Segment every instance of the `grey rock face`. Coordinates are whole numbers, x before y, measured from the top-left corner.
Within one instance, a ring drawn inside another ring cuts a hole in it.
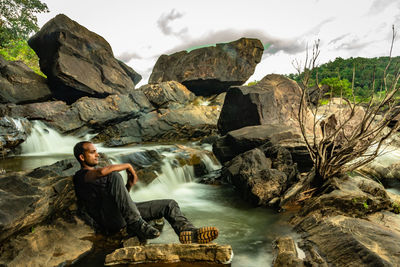
[[[111,94],[125,94],[132,90],[141,77],[129,67],[116,59],[114,57],[111,47],[105,39],[89,30],[62,14],[60,14],[45,24],[40,31],[33,36],[28,42],[38,55],[40,59],[41,70],[47,75],[50,87],[56,97],[61,100],[71,103],[84,96],[100,97],[104,97]]]

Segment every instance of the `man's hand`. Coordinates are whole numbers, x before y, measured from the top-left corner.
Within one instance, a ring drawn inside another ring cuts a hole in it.
[[[128,179],[127,180],[126,189],[127,187],[128,192],[130,191],[133,186],[134,185],[135,185],[138,180],[138,177],[135,171],[132,166],[126,170]]]

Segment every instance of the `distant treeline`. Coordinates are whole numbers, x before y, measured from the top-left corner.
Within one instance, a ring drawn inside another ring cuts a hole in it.
[[[369,58],[361,58],[361,57],[345,59],[339,57],[332,61],[324,64],[313,70],[309,86],[317,85],[315,79],[318,70],[318,82],[321,84],[326,84],[335,87],[335,95],[340,94],[340,89],[342,89],[343,95],[351,94],[351,85],[353,78],[353,68],[355,68],[354,91],[356,95],[362,98],[365,98],[371,95],[373,86],[375,94],[385,90],[383,76],[389,61],[389,57]],[[392,85],[397,72],[400,67],[400,57],[393,57],[391,59],[391,63],[386,73],[387,75],[386,82],[388,88]],[[300,82],[303,76],[303,72],[302,74],[289,74],[288,77],[298,82]],[[375,80],[374,87],[373,84],[374,78]]]

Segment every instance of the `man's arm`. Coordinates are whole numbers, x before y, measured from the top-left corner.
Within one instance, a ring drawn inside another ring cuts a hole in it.
[[[125,164],[115,164],[103,167],[103,168],[92,169],[88,170],[85,176],[85,182],[90,182],[105,176],[109,174],[114,171],[119,171],[126,170],[128,174],[128,183],[130,174],[129,176],[130,173],[133,178],[133,184],[136,183],[137,179],[138,179],[136,173],[133,168],[131,164],[127,163],[123,163]]]

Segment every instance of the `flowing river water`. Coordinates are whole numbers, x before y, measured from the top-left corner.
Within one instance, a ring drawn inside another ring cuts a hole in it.
[[[187,165],[181,166],[178,159],[181,151],[174,143],[166,145],[137,145],[119,148],[106,148],[99,145],[97,150],[106,154],[113,162],[117,163],[126,159],[125,155],[134,153],[137,160],[146,162],[146,153],[139,153],[148,150],[154,151],[162,157],[161,167],[155,173],[157,177],[149,186],[138,184],[136,190],[130,194],[134,201],[144,201],[154,199],[170,198],[174,199],[179,203],[184,214],[197,226],[217,226],[221,232],[216,242],[220,244],[231,244],[234,254],[231,266],[270,266],[272,262],[272,242],[277,236],[286,235],[296,237],[287,223],[289,214],[281,214],[269,209],[251,206],[242,200],[231,186],[223,185],[207,185],[199,183],[192,166]],[[0,160],[0,169],[7,171],[15,171],[32,169],[37,167],[51,164],[55,162],[72,156],[72,146],[81,139],[69,136],[62,136],[55,131],[46,127],[40,123],[35,123],[32,133],[26,142],[22,143],[22,155]],[[204,164],[209,176],[218,171],[221,167],[214,157],[210,156],[211,146],[187,142],[184,146],[201,153],[201,160]],[[167,222],[159,239],[151,240],[151,243],[179,243],[178,238]],[[103,258],[91,259],[90,256],[83,260],[86,266],[91,265],[95,266],[105,260]]]

